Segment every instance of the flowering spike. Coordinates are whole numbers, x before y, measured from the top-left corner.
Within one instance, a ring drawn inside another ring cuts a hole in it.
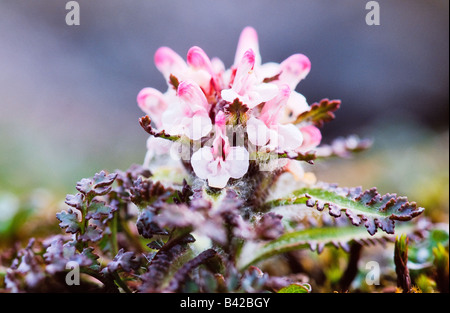
[[[210,187],[223,188],[236,180],[243,178],[249,170],[256,168],[262,171],[280,169],[286,170],[298,167],[291,162],[302,161],[312,163],[317,156],[312,150],[318,146],[321,140],[321,134],[317,127],[333,117],[332,113],[340,104],[335,101],[324,101],[310,108],[304,96],[294,91],[297,84],[308,75],[311,67],[309,59],[302,54],[294,54],[279,64],[273,62],[262,64],[259,47],[258,36],[254,28],[248,26],[242,30],[237,46],[234,63],[230,69],[226,69],[222,61],[216,58],[211,59],[199,46],[189,48],[185,62],[178,54],[168,47],[160,47],[155,54],[155,65],[169,83],[169,89],[164,94],[151,88],[144,88],[138,96],[138,106],[151,117],[142,118],[140,122],[143,127],[152,137],[148,139],[148,149],[144,165],[149,166],[153,156],[171,152],[174,145],[164,144],[164,140],[179,141],[181,147],[188,146],[183,153],[183,163],[189,172],[206,181]]]

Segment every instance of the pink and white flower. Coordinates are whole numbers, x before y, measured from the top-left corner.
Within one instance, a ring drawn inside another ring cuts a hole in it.
[[[231,88],[222,90],[221,95],[223,99],[229,102],[233,102],[236,98],[249,107],[249,108],[253,108],[263,102],[265,102],[275,97],[278,92],[278,88],[275,84],[265,83],[259,83],[254,71],[256,57],[253,50],[249,49],[244,54],[241,60],[237,66],[236,73]]]
[[[202,147],[193,154],[191,160],[191,164],[195,173],[199,178],[207,180],[210,187],[219,188],[224,188],[227,184],[230,178],[238,179],[244,176],[247,172],[249,164],[249,153],[245,148],[240,146],[230,147],[229,140],[225,133],[225,124],[219,120],[223,120],[223,115],[220,113],[216,119],[216,136],[211,147]]]
[[[258,146],[264,147],[269,150],[282,152],[295,150],[301,146],[303,139],[302,133],[300,131],[294,124],[281,124],[278,122],[280,113],[281,111],[287,103],[290,96],[290,88],[286,85],[280,87],[280,92],[276,97],[264,104],[259,118],[251,117],[247,122],[247,130],[249,141]]]
[[[210,60],[200,47],[193,47],[188,51],[187,63],[184,59],[171,49],[167,47],[161,47],[156,52],[154,57],[156,68],[162,73],[168,84],[169,91],[173,88],[170,82],[170,76],[173,75],[179,82],[187,80],[193,81],[208,93],[212,90],[210,84],[213,73],[209,68]]]
[[[233,65],[228,70],[219,58],[211,58],[199,47],[195,46],[189,49],[185,60],[170,48],[162,47],[156,51],[154,59],[156,67],[163,75],[168,84],[167,92],[162,93],[152,88],[145,88],[138,94],[137,101],[140,108],[149,115],[156,129],[174,137],[178,136],[188,138],[188,142],[194,141],[203,146],[192,154],[191,147],[185,161],[190,161],[194,174],[207,182],[210,187],[224,188],[232,178],[237,179],[243,177],[247,172],[250,161],[249,153],[243,145],[247,144],[245,137],[237,139],[240,143],[230,142],[225,130],[227,124],[236,125],[247,131],[248,142],[258,147],[258,150],[265,151],[276,156],[281,152],[304,152],[317,147],[321,139],[320,131],[314,126],[307,123],[300,125],[294,125],[299,114],[308,110],[309,106],[304,96],[295,91],[297,84],[308,75],[311,67],[309,59],[302,54],[295,54],[280,63],[266,63],[262,64],[257,33],[252,27],[245,27],[240,36]],[[164,139],[151,137],[148,141],[148,151],[145,164],[154,156],[170,152],[171,142],[165,144]],[[235,114],[226,109],[237,99],[247,108]],[[205,142],[213,142],[210,147]],[[239,119],[234,118],[239,114]],[[232,115],[233,119],[227,120]]]
[[[193,81],[187,80],[180,83],[177,90],[177,97],[179,101],[172,104],[171,108],[163,113],[162,118],[162,125],[169,134],[184,135],[193,140],[198,140],[208,134],[212,128],[212,123],[209,114],[209,105],[204,93],[198,85]]]

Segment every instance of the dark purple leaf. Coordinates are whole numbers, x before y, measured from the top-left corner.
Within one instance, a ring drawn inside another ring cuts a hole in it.
[[[114,272],[116,271],[120,268],[126,272],[130,272],[133,270],[137,270],[140,266],[141,261],[136,256],[133,252],[124,252],[124,251],[123,247],[114,258],[107,266],[108,271],[110,272]]]
[[[102,237],[102,230],[98,228],[94,225],[90,225],[86,227],[84,234],[80,236],[80,240],[83,242],[94,242],[99,241]]]
[[[256,225],[255,230],[258,237],[262,239],[268,240],[277,238],[284,233],[284,227],[281,221],[283,216],[270,212],[270,213],[264,214],[261,218]]]
[[[86,196],[90,196],[91,197],[99,195],[105,195],[111,190],[111,186],[117,176],[117,173],[107,174],[104,170],[99,173],[95,174],[93,178],[84,178],[77,183],[76,189]]]

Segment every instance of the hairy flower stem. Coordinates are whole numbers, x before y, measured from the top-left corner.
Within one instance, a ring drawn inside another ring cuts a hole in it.
[[[193,270],[201,265],[206,263],[217,256],[217,252],[213,249],[209,249],[204,251],[197,256],[192,259],[184,264],[174,275],[167,288],[166,287],[166,291],[171,292],[180,292],[182,287],[187,279],[189,275]],[[219,265],[215,267],[220,267]]]

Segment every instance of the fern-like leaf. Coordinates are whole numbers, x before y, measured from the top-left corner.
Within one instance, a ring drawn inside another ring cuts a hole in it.
[[[318,103],[314,103],[311,105],[309,110],[302,113],[298,116],[294,124],[298,124],[304,122],[310,122],[314,124],[319,127],[322,127],[324,123],[332,120],[336,117],[333,112],[340,108],[341,100],[335,100],[323,99]]]
[[[425,210],[414,202],[408,202],[407,197],[400,197],[395,194],[380,195],[375,188],[364,191],[360,187],[354,188],[340,188],[334,185],[320,184],[310,188],[304,188],[296,191],[288,198],[273,200],[266,205],[271,208],[285,205],[304,204],[309,207],[314,208],[321,212],[327,209],[329,214],[334,217],[340,217],[343,211],[355,227],[363,224],[371,235],[376,234],[378,227],[389,234],[394,234],[395,221],[407,221],[421,214]]]

